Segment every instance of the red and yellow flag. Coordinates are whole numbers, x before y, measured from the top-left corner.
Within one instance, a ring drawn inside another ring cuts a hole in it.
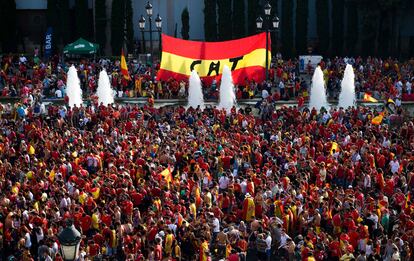
[[[383,120],[384,114],[382,111],[378,116],[374,117],[371,121],[371,123],[375,125],[379,125],[381,124]]]
[[[331,151],[330,149],[330,154],[333,155],[333,151],[334,149],[336,153],[337,152],[339,151],[339,146],[337,142],[332,142]]]
[[[121,72],[125,79],[130,80],[130,76],[129,74],[127,65],[123,49],[122,48],[121,55],[121,62],[120,67],[121,65]]]
[[[169,166],[168,168],[167,168],[161,172],[161,175],[167,183],[168,184],[168,188],[169,186],[172,181],[172,172]]]
[[[158,72],[157,79],[162,80],[169,80],[171,77],[177,80],[187,80],[193,70],[197,71],[204,82],[210,82],[216,77],[220,78],[225,65],[231,69],[234,84],[245,84],[246,79],[261,82],[265,79],[266,37],[266,32],[252,36],[235,40],[220,42],[200,42],[183,40],[162,34],[162,58],[160,68]],[[267,50],[269,57],[271,57],[271,51]],[[269,47],[270,45],[270,38],[269,36]]]
[[[208,259],[207,254],[209,251],[209,246],[207,241],[204,241],[200,246],[199,261],[207,261]]]
[[[378,100],[373,97],[369,94],[365,93],[364,96],[363,101],[366,102],[378,102]]]
[[[408,209],[409,208],[409,204],[411,200],[411,194],[409,191],[406,197],[405,204],[405,209]]]

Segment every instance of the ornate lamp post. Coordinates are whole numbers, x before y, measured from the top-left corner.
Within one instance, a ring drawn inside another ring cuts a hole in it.
[[[155,77],[154,74],[154,68],[153,63],[154,65],[153,52],[153,41],[152,34],[155,33],[159,33],[159,35],[161,35],[162,23],[162,19],[159,14],[157,16],[155,20],[156,31],[152,29],[152,24],[153,8],[152,4],[148,1],[145,7],[148,18],[149,24],[149,30],[145,30],[146,20],[144,16],[142,14],[140,19],[139,20],[139,27],[141,31],[143,40],[144,38],[144,33],[148,32],[150,36],[150,41],[151,61],[151,76],[153,82]],[[145,49],[145,41],[143,44]],[[160,42],[161,40],[161,36],[159,40]]]
[[[267,2],[264,7],[264,11],[266,24],[264,26],[264,22],[263,18],[259,17],[256,20],[256,26],[258,30],[262,32],[266,32],[266,81],[268,80],[269,76],[269,69],[268,71],[269,63],[268,51],[269,49],[269,32],[278,32],[279,24],[280,19],[276,16],[272,19],[270,19],[271,15],[271,5]]]

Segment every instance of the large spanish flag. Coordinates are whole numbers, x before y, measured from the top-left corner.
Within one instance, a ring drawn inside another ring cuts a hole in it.
[[[223,68],[226,64],[231,70],[234,84],[244,84],[246,79],[253,80],[260,82],[265,79],[266,38],[266,34],[262,33],[256,35],[236,40],[220,42],[205,42],[189,41],[171,37],[164,34],[162,36],[162,58],[160,68],[157,75],[157,79],[162,80],[169,80],[171,77],[177,80],[186,80],[190,75],[192,70],[196,70],[204,82],[210,82],[218,76],[220,79]],[[269,59],[272,53],[268,50]],[[269,38],[269,49],[271,47]]]

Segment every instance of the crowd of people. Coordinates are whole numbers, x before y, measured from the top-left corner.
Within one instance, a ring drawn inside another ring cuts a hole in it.
[[[361,100],[366,92],[370,94],[375,98],[380,99],[394,98],[398,101],[405,100],[414,100],[412,90],[414,62],[410,61],[400,61],[392,59],[366,58],[368,59],[341,57],[343,58],[325,59],[320,64],[324,72],[327,89],[328,97],[332,99],[338,98],[345,65],[348,63],[354,66],[356,75],[355,80],[356,92]],[[128,62],[128,68],[132,79],[125,79],[120,72],[120,64],[119,60],[102,59],[97,60],[91,59],[84,59],[76,61],[79,76],[84,95],[88,97],[96,92],[100,70],[104,67],[109,75],[112,86],[116,92],[117,97],[150,97],[167,99],[172,98],[187,98],[188,82],[171,79],[160,81],[156,79],[152,80],[152,74],[156,75],[159,62],[152,67],[133,59]],[[55,56],[46,61],[42,61],[37,55],[29,58],[23,56],[3,55],[1,59],[0,72],[0,95],[4,97],[18,97],[27,93],[34,94],[38,93],[48,98],[64,98],[66,89],[66,75],[71,61],[64,61],[60,56]],[[275,91],[274,99],[291,100],[300,97],[308,98],[314,65],[307,63],[301,71],[299,59],[283,60],[278,56],[273,59],[269,75],[269,81],[259,83],[247,80],[243,85],[236,86],[236,95],[238,99],[247,99],[259,97],[263,89],[271,89]],[[210,85],[204,84],[203,92],[206,99],[218,99],[219,85],[218,81],[213,81]]]
[[[363,260],[409,261],[414,257],[414,204],[410,197],[414,192],[414,125],[402,107],[397,112],[403,123],[393,127],[389,124],[391,116],[384,114],[384,120],[377,125],[371,122],[380,112],[368,107],[316,111],[297,107],[273,108],[273,99],[265,99],[259,110],[249,107],[233,108],[229,113],[211,106],[203,111],[198,108],[169,107],[155,108],[150,104],[143,106],[119,104],[106,107],[98,104],[71,108],[66,106],[22,103],[2,104],[0,108],[0,260],[62,260],[57,235],[70,221],[82,235],[79,260],[226,260],[233,261],[256,260],[346,260]]]

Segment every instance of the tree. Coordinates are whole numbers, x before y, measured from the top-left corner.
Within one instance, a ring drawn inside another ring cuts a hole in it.
[[[106,14],[106,0],[95,0],[95,29],[96,41],[100,46],[100,50],[104,50],[105,49],[106,39],[106,32],[105,34],[106,28],[107,19]]]
[[[278,37],[279,32],[278,31],[276,32],[271,34],[271,49],[273,54],[275,54],[277,53],[278,41]],[[272,8],[271,11],[271,19],[276,16],[279,17],[278,6],[278,0],[271,0],[269,2]],[[279,29],[280,28],[276,29],[279,30]]]
[[[134,32],[132,20],[133,13],[132,12],[132,7],[131,0],[113,0],[112,6],[111,21],[111,41],[112,51],[114,55],[119,55],[124,44],[126,42],[128,50],[132,50],[133,44],[133,36]],[[124,27],[126,22],[126,28]]]
[[[256,0],[248,0],[248,13],[247,17],[248,25],[248,34],[251,35],[256,33],[257,31],[256,24],[256,20],[260,13],[258,1]]]
[[[3,52],[14,52],[17,50],[16,45],[16,31],[17,27],[16,22],[16,4],[14,0],[0,0],[0,16],[5,25],[0,31],[0,40]]]
[[[240,38],[245,37],[246,33],[245,26],[246,19],[245,18],[245,2],[243,1],[239,1],[233,0],[233,34],[234,38]]]
[[[281,24],[282,30],[282,51],[284,56],[287,57],[292,57],[294,54],[294,48],[293,43],[294,39],[293,32],[293,1],[289,0],[283,0],[282,3],[282,20]]]
[[[131,50],[132,51],[134,47],[134,31],[133,18],[133,14],[132,1],[130,0],[123,0],[127,2],[125,3],[126,7],[126,24],[127,28],[126,37],[127,50]]]
[[[208,41],[216,41],[217,39],[217,4],[216,0],[204,0],[204,22],[205,40]]]
[[[219,13],[218,20],[218,35],[220,40],[228,40],[232,39],[232,1],[230,0],[218,0],[218,15]]]
[[[75,38],[81,37],[84,38],[88,38],[89,35],[88,26],[89,25],[88,20],[89,15],[88,14],[88,1],[82,0],[75,0],[75,22],[76,28],[75,32],[76,32]]]
[[[59,41],[61,45],[64,45],[68,43],[72,40],[72,36],[71,34],[69,18],[70,16],[69,4],[69,0],[58,0],[59,2],[58,7],[59,5],[59,34],[58,43]]]
[[[114,55],[118,55],[120,54],[124,39],[124,9],[123,4],[124,0],[113,0],[112,4],[111,21],[111,41],[112,51]]]
[[[332,14],[331,18],[332,22],[332,51],[334,55],[342,55],[344,43],[344,7],[345,3],[344,0],[332,0]]]
[[[328,54],[329,52],[330,37],[329,28],[329,2],[326,0],[316,0],[317,20],[317,32],[319,43],[319,52],[322,54]]]
[[[189,19],[189,12],[187,7],[183,9],[181,16],[182,25],[181,32],[182,37],[184,40],[188,40],[189,38],[189,32],[190,28]]]
[[[356,50],[356,46],[358,42],[358,38],[359,30],[358,26],[359,22],[358,9],[358,5],[357,0],[348,0],[347,3],[347,22],[346,41],[346,45],[347,55],[354,55]]]
[[[303,54],[307,52],[307,48],[308,20],[308,0],[297,0],[296,13],[296,49],[299,54]]]

